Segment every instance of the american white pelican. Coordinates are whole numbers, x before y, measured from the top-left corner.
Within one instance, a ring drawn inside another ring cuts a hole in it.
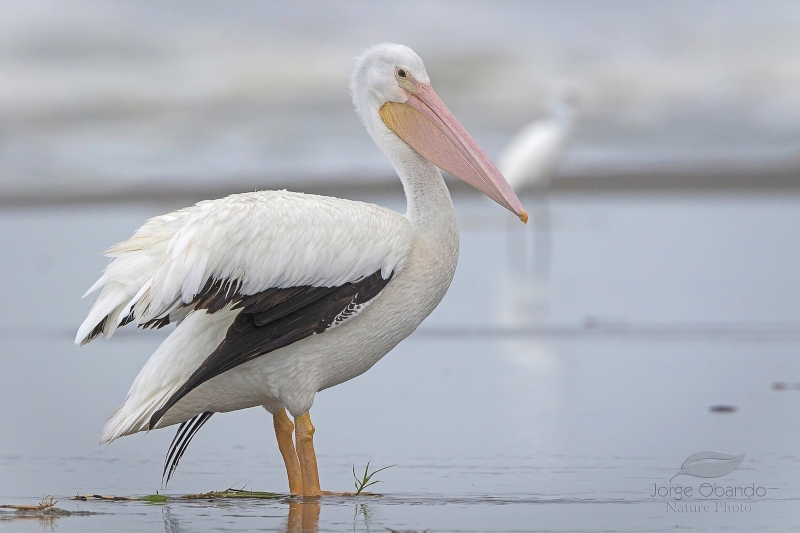
[[[393,164],[403,184],[407,200],[406,215],[372,204],[285,191],[254,192],[201,203],[147,221],[132,237],[105,252],[112,259],[99,280],[87,293],[103,289],[77,334],[76,343],[85,344],[100,335],[111,337],[117,327],[133,322],[143,328],[178,324],[147,362],[134,381],[124,403],[112,413],[104,428],[102,443],[145,430],[180,424],[165,463],[167,481],[193,435],[212,415],[261,405],[273,415],[275,433],[286,467],[291,494],[311,496],[321,495],[309,413],[316,393],[362,374],[418,327],[442,299],[454,275],[460,242],[453,205],[439,167],[462,179],[526,221],[528,216],[506,180],[434,92],[422,60],[408,47],[386,43],[367,49],[357,62],[350,86],[355,109],[372,138]]]

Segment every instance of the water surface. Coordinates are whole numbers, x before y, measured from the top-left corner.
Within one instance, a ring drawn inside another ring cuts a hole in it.
[[[59,507],[92,514],[40,520],[0,517],[0,531],[109,531],[299,530],[317,523],[320,530],[542,531],[797,530],[800,523],[800,458],[797,454],[800,384],[800,195],[706,195],[684,196],[554,196],[548,214],[552,230],[508,227],[509,217],[495,205],[471,197],[455,199],[463,234],[459,268],[448,296],[421,328],[362,377],[319,394],[312,412],[323,489],[351,490],[353,467],[397,465],[379,474],[381,498],[324,498],[321,502],[265,501],[139,503],[68,501],[73,494],[144,495],[160,489],[161,467],[172,429],[126,437],[107,447],[97,445],[104,419],[123,399],[128,386],[166,332],[121,332],[112,339],[77,348],[70,342],[90,303],[79,298],[106,263],[98,252],[129,235],[145,218],[166,211],[168,205],[130,204],[0,211],[0,466],[0,503],[36,503],[44,493],[60,498]],[[236,487],[282,492],[287,484],[267,413],[259,408],[214,417],[195,438],[168,490],[173,495]],[[667,486],[688,456],[703,449],[748,456],[737,470],[717,480],[678,476],[671,484],[698,488],[704,482],[766,488],[765,497],[706,499],[715,511],[692,513],[671,511],[677,500],[651,496],[659,486]],[[379,202],[399,209],[398,198],[376,198]],[[750,511],[725,511],[726,504],[747,505]],[[718,405],[733,407],[733,412],[712,412]]]

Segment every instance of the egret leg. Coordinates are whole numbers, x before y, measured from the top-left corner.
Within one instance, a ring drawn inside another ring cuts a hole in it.
[[[320,487],[316,457],[313,445],[313,436],[315,429],[311,422],[309,413],[305,414],[295,418],[295,435],[297,454],[299,460],[302,476],[303,496],[320,496],[322,493]]]
[[[303,480],[300,465],[293,441],[294,425],[286,413],[285,409],[281,408],[273,415],[273,423],[279,449],[284,461],[287,473],[290,492],[293,495],[303,495]]]

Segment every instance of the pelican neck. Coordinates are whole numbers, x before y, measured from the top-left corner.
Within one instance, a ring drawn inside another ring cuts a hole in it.
[[[383,150],[395,169],[402,183],[407,202],[407,211],[405,215],[414,227],[421,230],[441,231],[443,225],[456,227],[455,212],[450,194],[439,169],[421,156],[404,142],[401,141],[390,149]]]
[[[455,220],[455,213],[449,191],[438,168],[430,164],[431,168],[424,175],[400,176],[403,186],[407,201],[407,211],[405,216],[411,221],[412,225],[429,228],[439,222]]]

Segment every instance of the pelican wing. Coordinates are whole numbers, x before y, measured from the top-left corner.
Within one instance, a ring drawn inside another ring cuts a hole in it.
[[[225,338],[194,372],[185,383],[172,394],[164,405],[150,417],[149,429],[153,429],[164,414],[181,399],[201,384],[237,366],[314,334],[319,334],[337,326],[349,318],[356,315],[377,296],[391,279],[393,272],[384,280],[379,269],[368,277],[336,287],[320,287],[304,286],[288,288],[272,288],[251,296],[236,296],[237,303],[232,307],[242,309],[228,329]],[[217,297],[222,291],[216,290],[213,283],[210,288],[211,298],[201,297],[201,305],[208,306],[207,313],[219,306]]]
[[[299,291],[298,298],[311,298],[303,290],[310,288],[335,288],[366,279],[378,272],[383,281],[402,268],[411,248],[411,227],[405,218],[391,210],[365,203],[284,191],[266,191],[228,196],[219,200],[201,202],[191,207],[149,220],[129,240],[119,243],[106,252],[112,260],[99,280],[87,293],[103,289],[78,332],[75,343],[85,344],[100,335],[110,337],[119,326],[134,322],[141,327],[160,327],[171,322],[179,322],[189,314],[202,309],[212,313],[229,305],[240,305],[245,312],[253,306],[246,303],[244,297],[262,294],[271,289],[288,289],[292,291],[268,294],[285,296]]]
[[[393,211],[370,204],[283,191],[240,194],[204,203],[149,220],[128,240],[113,246],[107,253],[112,259],[102,276],[89,292],[103,288],[77,335],[76,342],[85,343],[102,334],[109,338],[117,327],[133,322],[144,328],[184,321],[151,357],[134,382],[124,404],[112,414],[104,429],[103,442],[156,426],[164,414],[182,398],[203,383],[239,365],[304,338],[334,328],[361,311],[403,267],[411,250],[412,234],[409,220]]]

